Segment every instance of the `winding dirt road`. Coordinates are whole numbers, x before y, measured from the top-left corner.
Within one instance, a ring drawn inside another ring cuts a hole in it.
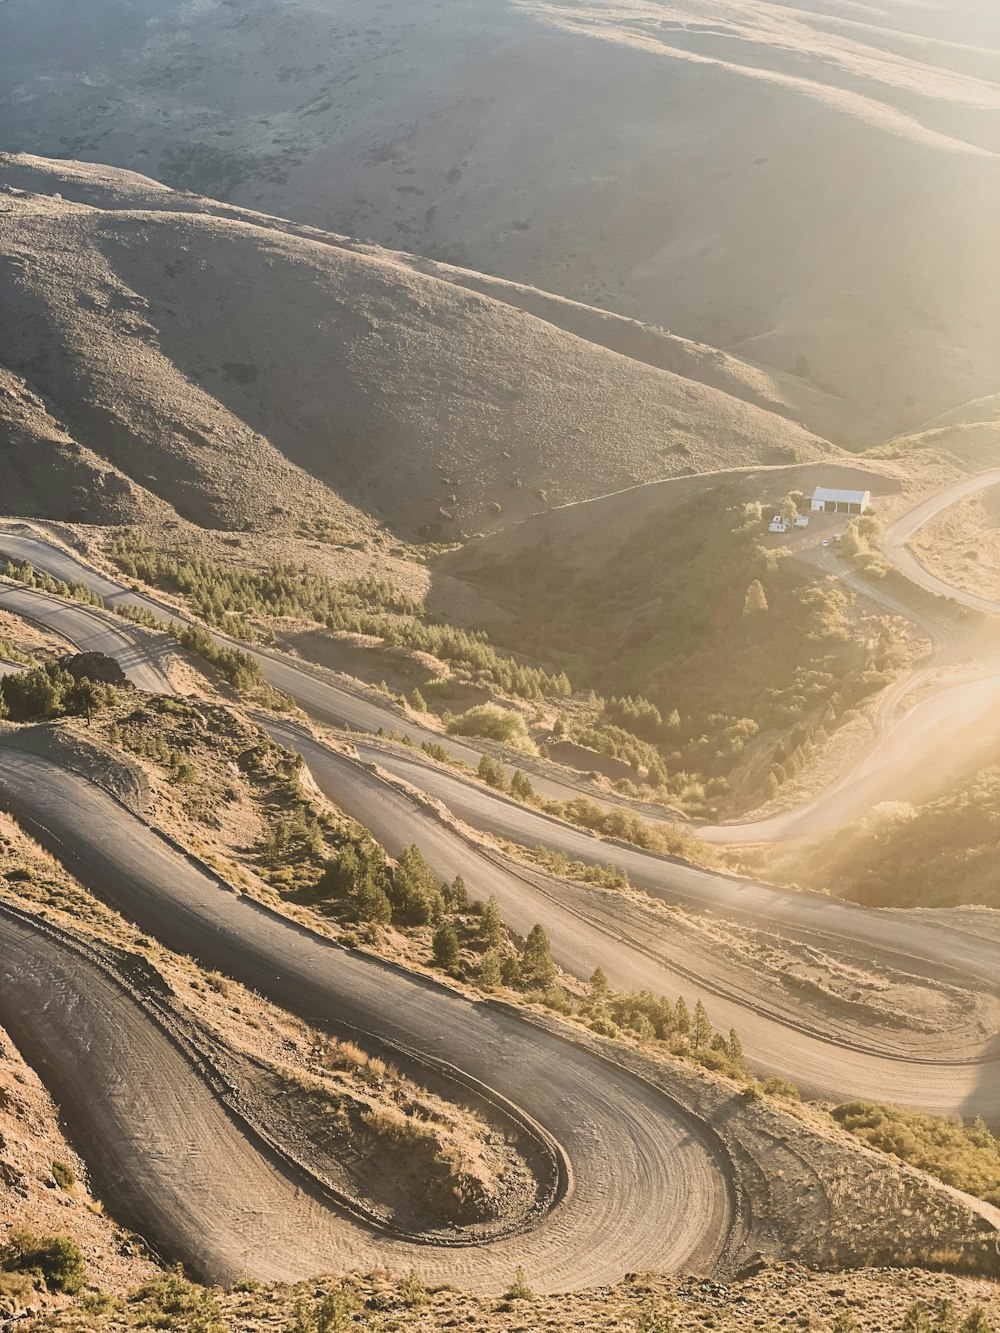
[[[884,602],[889,609],[914,621],[930,638],[932,650],[928,661],[890,686],[880,699],[876,738],[850,771],[803,806],[767,819],[699,828],[699,837],[716,844],[743,844],[819,838],[868,815],[876,804],[889,800],[919,804],[994,756],[1000,746],[1000,662],[983,660],[967,680],[938,690],[901,712],[902,703],[922,684],[931,680],[957,639],[954,626],[906,606],[846,568],[832,551],[820,551],[816,563],[865,595]],[[914,533],[956,502],[1000,483],[1000,468],[955,482],[909,509],[885,530],[882,541],[885,558],[911,581],[929,592],[981,612],[1000,613],[1000,603],[952,587],[926,569],[907,544]]]
[[[110,1182],[130,1221],[157,1237],[193,1236],[195,1262],[205,1274],[225,1281],[245,1271],[278,1278],[361,1264],[417,1265],[431,1279],[496,1287],[522,1262],[535,1285],[548,1290],[612,1280],[628,1269],[710,1265],[726,1244],[734,1219],[733,1178],[717,1140],[662,1093],[493,1005],[470,1003],[451,992],[331,943],[229,891],[83,779],[46,760],[4,746],[0,751],[0,784],[5,805],[99,895],[168,945],[240,980],[306,1019],[432,1060],[443,1057],[520,1108],[559,1144],[569,1165],[569,1189],[529,1234],[480,1248],[408,1244],[364,1231],[309,1196],[234,1125],[206,1088],[194,1095],[191,1066],[128,994],[64,941],[0,911],[0,1006],[13,1035],[50,1079],[102,1178]],[[569,884],[528,882],[376,772],[373,765],[436,799],[467,825],[530,845],[540,842],[590,864],[613,860],[640,887],[667,900],[774,927],[795,938],[849,942],[894,965],[907,961],[950,981],[964,977],[991,991],[1000,975],[1000,944],[919,918],[869,911],[819,896],[790,894],[591,837],[587,832],[531,810],[401,749],[356,737],[359,763],[292,725],[267,718],[272,736],[302,752],[319,785],[393,852],[416,840],[441,876],[462,873],[478,894],[495,893],[515,929],[542,920],[564,966],[584,976],[600,961],[615,985],[704,994],[719,1025],[736,1024],[757,1068],[790,1076],[812,1093],[871,1097],[1000,1121],[1000,1052],[986,1047],[916,1059],[878,1037],[797,1015],[734,984],[723,967],[698,982],[649,926]],[[943,691],[895,721],[850,777],[816,801],[826,821],[849,819],[912,768],[912,749],[933,747],[946,729],[954,745],[956,709],[968,718],[969,695],[958,705]],[[170,689],[141,629],[30,589],[0,590],[0,605],[59,632],[73,644],[115,655],[140,689]],[[401,714],[279,654],[254,651],[269,680],[319,719],[370,732],[399,724]],[[64,579],[85,581],[105,598],[165,609],[109,580],[48,541],[23,532],[0,535],[0,549]],[[886,533],[899,544],[950,502],[1000,480],[1000,469],[992,479],[974,478],[918,507]],[[723,830],[756,841],[817,827],[811,806],[779,820]],[[978,730],[1000,702],[1000,682],[980,681],[970,727]],[[476,763],[478,751],[449,740],[459,757]],[[100,1085],[97,1096],[84,1095],[78,1071]],[[577,790],[551,780],[548,794],[566,798]],[[125,1180],[142,1159],[143,1183]],[[98,1144],[100,1125],[116,1130]]]
[[[108,980],[46,934],[0,913],[0,1011],[13,1034],[48,1077],[74,1127],[78,1122],[102,1189],[124,1200],[129,1218],[139,1229],[196,1258],[202,1274],[223,1281],[247,1272],[278,1279],[361,1266],[417,1267],[429,1279],[498,1289],[521,1262],[539,1288],[559,1290],[616,1280],[629,1269],[709,1268],[725,1248],[734,1220],[733,1174],[714,1134],[663,1094],[600,1058],[538,1029],[501,1006],[476,1002],[359,952],[348,951],[221,885],[90,783],[37,756],[4,750],[2,760],[4,804],[102,898],[176,952],[191,955],[311,1022],[382,1047],[455,1066],[456,1098],[470,1077],[518,1108],[558,1143],[568,1165],[563,1196],[529,1231],[486,1246],[410,1244],[370,1233],[311,1199],[251,1145],[193,1078],[191,1067]]]
[[[914,534],[945,509],[965,498],[1000,484],[1000,468],[989,470],[958,482],[930,497],[908,511],[887,528],[883,536],[883,549],[888,560],[910,579],[930,592],[956,601],[970,608],[990,613],[1000,612],[1000,600],[991,600],[949,585],[929,571],[909,548],[908,543]]]

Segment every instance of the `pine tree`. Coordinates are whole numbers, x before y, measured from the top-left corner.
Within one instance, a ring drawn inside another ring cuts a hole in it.
[[[502,791],[507,791],[507,783],[503,767],[489,755],[484,754],[479,762],[477,773],[480,779],[493,788]]]
[[[522,987],[524,979],[520,959],[512,954],[502,957],[500,966],[502,983],[506,986],[515,989]]]
[[[354,896],[356,914],[359,920],[385,925],[391,924],[393,915],[391,902],[382,886],[372,879],[366,877],[361,882]]]
[[[743,612],[744,616],[749,616],[768,611],[768,604],[762,584],[759,579],[753,579],[746,589]]]
[[[542,987],[549,986],[556,976],[556,968],[552,958],[549,940],[544,929],[539,923],[532,927],[525,942],[522,959],[522,968],[526,983]]]
[[[390,900],[399,911],[402,920],[410,924],[423,925],[440,919],[444,909],[444,902],[436,882],[419,849],[415,844],[410,844],[401,854],[391,877]]]
[[[469,905],[468,893],[462,874],[457,874],[444,895],[448,908],[453,911],[465,911]]]
[[[524,773],[516,769],[510,781],[510,792],[515,798],[524,802],[532,802],[536,794],[530,781]]]
[[[743,1049],[741,1040],[735,1028],[730,1028],[727,1050],[730,1058],[734,1064],[742,1065],[743,1059]]]
[[[503,923],[496,897],[492,894],[482,909],[479,926],[479,938],[485,949],[497,949],[501,944],[504,936]]]
[[[460,948],[458,936],[453,926],[445,920],[437,928],[434,934],[432,946],[434,961],[439,967],[448,970],[456,967],[460,960]]]
[[[703,1002],[699,999],[695,1006],[691,1030],[691,1041],[695,1049],[699,1049],[709,1043],[712,1035],[712,1026]]]
[[[427,713],[427,705],[425,700],[417,688],[412,691],[409,700],[410,706],[417,712]]]
[[[687,1034],[691,1028],[691,1019],[687,1004],[683,996],[680,996],[677,1000],[674,1013],[676,1030],[681,1034]]]
[[[483,955],[478,972],[479,984],[484,990],[491,991],[498,989],[502,982],[502,976],[500,958],[497,950],[491,948]]]
[[[598,965],[592,974],[589,983],[589,995],[592,1002],[597,1005],[603,1005],[607,1000],[609,992],[608,978],[602,968]]]

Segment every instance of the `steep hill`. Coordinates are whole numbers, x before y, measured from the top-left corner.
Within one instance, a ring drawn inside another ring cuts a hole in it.
[[[58,516],[83,522],[124,523],[168,515],[168,508],[92,451],[78,443],[60,422],[52,417],[43,401],[27,387],[24,380],[0,366],[0,455],[4,464],[3,511],[29,516]]]
[[[872,442],[997,389],[1000,325],[994,221],[1000,196],[1000,19],[992,0],[883,0],[883,4],[741,0],[568,0],[439,0],[415,22],[411,0],[388,0],[363,14],[343,0],[92,1],[84,10],[66,0],[6,0],[0,68],[7,147],[128,165],[182,186],[599,304],[777,368],[845,400],[844,439]],[[809,424],[828,435],[824,417]]]
[[[784,781],[848,711],[890,680],[907,655],[902,625],[807,559],[845,521],[814,515],[810,527],[775,536],[768,532],[768,519],[791,493],[808,495],[818,483],[870,489],[879,498],[900,490],[899,480],[884,472],[824,464],[683,478],[642,487],[538,515],[443,558],[437,569],[469,583],[496,608],[485,620],[495,640],[567,673],[575,684],[612,697],[597,713],[563,719],[572,739],[632,763],[636,770],[664,768],[668,790],[695,805],[707,795],[745,804]]]
[[[474,275],[420,272],[413,260],[371,247],[349,248],[334,237],[161,189],[155,183],[106,169],[7,158],[0,176],[10,175],[0,201],[0,334],[9,373],[20,377],[79,444],[134,486],[203,526],[372,532],[372,518],[404,534],[454,535],[534,511],[547,501],[579,500],[647,479],[749,464],[817,459],[837,454],[831,445],[752,400],[769,398],[768,386],[723,364],[703,381],[661,366],[672,346],[623,321],[604,333],[600,314],[535,293],[481,295]],[[64,500],[38,496],[21,504],[68,518]],[[640,360],[613,348],[631,331],[647,352]],[[691,348],[674,362],[684,371],[696,369],[702,354]]]

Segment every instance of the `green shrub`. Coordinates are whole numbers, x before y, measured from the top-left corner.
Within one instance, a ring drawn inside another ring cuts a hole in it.
[[[449,733],[481,737],[496,740],[517,749],[533,751],[535,747],[530,738],[525,721],[521,714],[493,703],[483,703],[452,719],[448,727]]]
[[[51,1171],[57,1186],[64,1191],[70,1191],[76,1183],[76,1177],[72,1168],[58,1160],[52,1162]]]
[[[513,1279],[504,1293],[506,1300],[534,1300],[535,1294],[527,1282],[523,1267],[518,1264]]]
[[[10,1273],[23,1273],[40,1280],[50,1292],[74,1294],[82,1288],[85,1276],[84,1258],[79,1248],[68,1238],[52,1235],[39,1237],[22,1230],[13,1230],[6,1243],[0,1249],[0,1270]]]
[[[401,1304],[409,1308],[414,1308],[427,1304],[429,1298],[426,1286],[420,1276],[415,1269],[410,1269],[396,1284],[397,1293]]]
[[[775,1076],[763,1080],[760,1086],[763,1092],[778,1099],[795,1102],[802,1098],[798,1088],[788,1080]]]
[[[172,1272],[143,1285],[129,1297],[135,1314],[135,1322],[141,1327],[184,1329],[184,1333],[228,1333],[217,1301],[210,1291],[187,1280],[179,1268]]]
[[[858,1100],[838,1105],[832,1112],[834,1119],[856,1137],[869,1145],[928,1172],[948,1185],[1000,1207],[1000,1143],[980,1118],[971,1126],[888,1105]]]
[[[458,936],[453,926],[447,922],[442,922],[435,931],[432,944],[434,962],[438,967],[448,970],[455,968],[458,964],[461,956]]]

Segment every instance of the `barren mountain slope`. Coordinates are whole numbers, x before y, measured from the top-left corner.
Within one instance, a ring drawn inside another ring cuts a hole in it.
[[[354,531],[366,524],[354,506],[410,535],[432,525],[444,535],[538,509],[545,499],[575,500],[667,475],[753,463],[817,459],[837,452],[802,427],[739,398],[583,339],[510,305],[421,272],[386,251],[360,252],[284,229],[263,216],[246,219],[177,211],[176,195],[160,210],[155,185],[140,181],[135,210],[120,206],[132,182],[118,176],[115,209],[98,208],[10,185],[0,201],[0,333],[8,366],[47,399],[78,439],[186,517],[208,526],[285,526],[323,521]],[[66,175],[75,190],[87,169],[76,165]],[[98,194],[106,174],[96,169]]]
[[[27,387],[23,379],[0,367],[0,454],[3,460],[3,506],[6,511],[31,516],[110,523],[127,522],[163,516],[169,512],[166,506],[76,440],[50,415],[43,401]]]
[[[511,305],[578,337],[633,359],[702,383],[796,421],[806,421],[823,436],[850,443],[857,411],[841,396],[823,391],[802,377],[766,367],[606,309],[570,300],[528,285],[400,251],[392,251],[391,260]],[[273,228],[361,254],[385,258],[387,253],[378,245],[217,200],[173,190],[136,173],[112,166],[52,159],[25,154],[0,154],[4,180],[9,186],[41,194],[60,194],[62,198],[100,208],[204,213]]]
[[[724,0],[439,0],[418,9],[400,0],[362,11],[348,0],[268,0],[141,3],[101,0],[82,11],[67,0],[8,0],[0,78],[13,90],[5,105],[6,146],[118,162],[182,185],[598,303],[800,375],[848,399],[856,437],[873,440],[997,388],[999,274],[992,232],[999,196],[1000,20],[992,0],[885,0],[884,4]]]

